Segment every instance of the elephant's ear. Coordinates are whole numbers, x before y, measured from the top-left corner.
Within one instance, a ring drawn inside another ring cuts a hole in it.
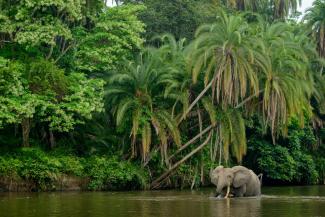
[[[234,178],[233,185],[236,189],[237,188],[247,183],[248,183],[248,182],[250,178],[250,174],[248,170],[243,168],[233,168],[234,174]]]
[[[219,166],[214,169],[215,170],[210,171],[210,174],[211,182],[216,185],[218,184],[218,179],[220,174],[219,173],[223,171],[224,167],[223,166]]]

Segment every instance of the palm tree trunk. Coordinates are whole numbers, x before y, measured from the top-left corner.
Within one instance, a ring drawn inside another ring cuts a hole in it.
[[[210,132],[207,138],[200,146],[196,147],[193,151],[188,154],[182,159],[176,163],[169,169],[165,172],[159,177],[151,183],[150,188],[153,189],[154,189],[160,186],[161,182],[162,182],[167,178],[168,178],[171,173],[172,172],[176,169],[183,163],[199,151],[205,146],[207,145],[211,137],[211,132]]]
[[[208,84],[204,89],[191,104],[178,122],[178,124],[182,122],[186,117],[187,115],[193,108],[198,102],[212,86],[212,100],[214,97],[214,91],[215,83],[217,78],[217,74],[220,74],[225,67],[225,64],[223,64],[219,67],[218,72],[218,73],[214,75],[210,82]]]
[[[219,167],[221,165],[222,155],[222,146],[220,142],[219,144],[220,148],[219,153]]]
[[[245,105],[246,103],[254,98],[259,96],[260,94],[264,92],[264,88],[263,90],[259,90],[257,93],[250,96],[245,99],[236,106],[235,107],[236,109],[241,107]]]
[[[29,142],[30,126],[30,119],[28,118],[24,118],[22,121],[21,125],[22,127],[22,135],[23,139],[22,144],[23,147],[28,147],[30,146]]]
[[[200,172],[200,176],[201,178],[200,179],[202,187],[205,183],[204,174],[204,162],[202,154],[202,151],[201,154],[201,160],[200,164],[201,164]],[[212,137],[211,140],[212,142]]]
[[[175,153],[170,156],[168,160],[170,160],[183,150],[187,148],[189,145],[193,144],[196,140],[200,138],[210,130],[214,127],[211,125],[209,126],[201,132],[194,137],[189,141],[178,149]]]
[[[210,82],[205,88],[197,97],[191,104],[182,116],[180,120],[179,119],[178,124],[182,122],[186,117],[187,115],[193,108],[204,95],[209,89],[212,86],[213,82],[213,78]]]

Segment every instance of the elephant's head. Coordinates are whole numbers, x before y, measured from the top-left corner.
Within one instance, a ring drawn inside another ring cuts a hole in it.
[[[230,190],[231,187],[238,188],[245,184],[248,180],[250,176],[249,172],[246,168],[239,166],[238,166],[231,168],[225,168],[222,166],[217,166],[210,174],[211,181],[217,188],[217,193],[220,194],[227,188],[227,192],[225,197],[228,197]]]

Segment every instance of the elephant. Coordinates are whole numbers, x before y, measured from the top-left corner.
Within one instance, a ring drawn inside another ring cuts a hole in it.
[[[261,181],[257,175],[251,170],[243,166],[235,166],[231,168],[225,168],[222,166],[217,166],[210,174],[211,182],[217,187],[216,192],[219,197],[226,197],[224,198],[233,197],[261,196]]]

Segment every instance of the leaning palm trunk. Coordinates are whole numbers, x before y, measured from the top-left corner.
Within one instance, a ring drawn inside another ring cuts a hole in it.
[[[176,163],[172,166],[168,170],[155,180],[151,183],[150,188],[153,189],[154,189],[160,186],[161,182],[163,182],[167,177],[168,179],[169,175],[183,163],[199,151],[205,146],[207,145],[211,138],[211,130],[207,138],[201,145],[196,148],[191,152],[188,154],[182,159]]]
[[[187,115],[193,108],[198,102],[205,94],[211,87],[213,83],[213,78],[210,82],[204,89],[191,104],[184,113],[178,122],[179,123],[183,121],[186,117]]]
[[[171,160],[173,158],[179,153],[183,150],[187,148],[189,145],[193,144],[196,140],[200,138],[205,134],[210,131],[213,127],[211,124],[210,126],[209,126],[201,132],[194,137],[189,141],[178,149],[174,154],[170,156],[168,160]]]

